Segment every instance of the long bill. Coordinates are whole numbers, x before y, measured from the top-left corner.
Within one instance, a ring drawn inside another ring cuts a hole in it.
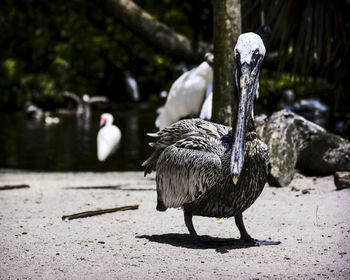
[[[231,161],[231,165],[232,179],[235,185],[236,184],[244,163],[244,153],[246,128],[248,123],[249,118],[251,115],[256,88],[257,78],[258,74],[255,67],[252,71],[249,64],[245,63],[241,65],[240,69],[237,69],[239,75],[236,75],[236,82],[239,94],[239,102],[234,136],[232,150]]]

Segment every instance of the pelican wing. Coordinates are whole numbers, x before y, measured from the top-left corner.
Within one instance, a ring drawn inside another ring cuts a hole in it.
[[[224,153],[224,148],[221,144],[221,140],[208,136],[192,136],[183,139],[168,147],[162,152],[158,160],[156,168],[157,178],[156,176],[157,186],[158,200],[161,200],[166,208],[175,208],[198,199],[210,189],[214,185],[222,170],[222,162],[219,154]]]
[[[155,142],[150,144],[155,150],[151,156],[142,164],[145,166],[145,175],[155,170],[157,174],[157,187],[158,197],[166,207],[177,207],[197,199],[214,185],[222,169],[221,157],[225,150],[225,146],[222,143],[223,136],[228,134],[230,128],[222,125],[216,124],[199,119],[182,120],[154,134],[148,134],[151,136],[160,138]]]
[[[199,119],[184,119],[186,120],[181,120],[168,127],[165,128],[156,133],[148,134],[149,136],[159,138],[155,143],[154,141],[148,144],[156,150],[150,156],[141,166],[145,166],[145,176],[149,173],[156,170],[157,162],[164,149],[174,144],[179,141],[193,136],[197,136],[201,137],[206,136],[212,137],[216,139],[220,139],[230,131],[230,127],[225,126],[213,123]]]

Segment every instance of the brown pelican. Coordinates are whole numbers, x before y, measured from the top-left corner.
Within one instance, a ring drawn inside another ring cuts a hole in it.
[[[240,241],[252,245],[276,245],[280,242],[266,241],[260,241],[252,238],[246,231],[241,214],[253,204],[263,190],[268,173],[268,166],[269,158],[267,146],[256,137],[253,116],[253,102],[258,83],[260,66],[265,54],[265,47],[260,37],[254,33],[246,33],[239,36],[234,52],[237,65],[235,75],[235,99],[236,115],[233,116],[232,127],[225,126],[199,119],[182,120],[153,134],[148,135],[159,138],[157,142],[150,144],[155,150],[143,164],[146,174],[156,170],[157,198],[157,210],[164,211],[168,208],[183,207],[185,222],[191,237],[197,242],[202,242],[195,230],[192,221],[192,215],[215,217],[234,217],[241,236]]]

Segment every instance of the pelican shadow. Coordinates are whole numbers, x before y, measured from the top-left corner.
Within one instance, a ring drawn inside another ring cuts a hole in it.
[[[147,239],[152,242],[155,242],[163,244],[168,244],[176,247],[180,247],[194,249],[216,249],[217,252],[222,253],[226,253],[230,250],[235,249],[239,249],[253,247],[257,247],[254,245],[245,243],[245,242],[239,239],[227,238],[221,238],[204,235],[200,236],[201,240],[205,242],[199,243],[195,242],[191,239],[189,234],[171,233],[166,234],[154,235],[144,235],[136,236],[136,238],[142,238]]]
[[[123,187],[123,189],[121,185],[118,185],[114,186],[83,186],[71,187],[67,187],[64,189],[73,190],[93,190],[91,189],[100,190],[110,190],[129,191],[155,191],[155,188],[127,188]]]
[[[121,188],[120,184],[115,186],[85,186],[71,187],[67,187],[64,189],[79,190],[86,190],[97,189],[104,190],[102,189],[111,190],[120,190]]]

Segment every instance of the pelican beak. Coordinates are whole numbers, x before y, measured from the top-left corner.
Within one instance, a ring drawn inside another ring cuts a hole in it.
[[[234,184],[236,185],[238,180],[238,176],[233,176],[232,179]]]
[[[259,72],[259,68],[260,60],[253,68],[249,63],[237,64],[236,77],[236,86],[238,89],[238,94],[239,102],[237,115],[236,122],[235,132],[233,136],[233,143],[231,159],[231,170],[233,183],[237,184],[238,179],[243,167],[244,162],[245,142],[246,127],[251,116],[254,98],[258,82]]]

